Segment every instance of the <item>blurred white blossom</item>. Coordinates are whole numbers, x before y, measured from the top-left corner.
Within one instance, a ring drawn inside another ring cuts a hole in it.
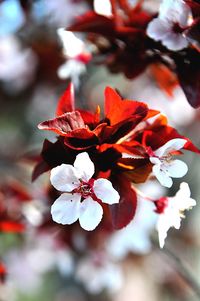
[[[184,218],[184,211],[190,209],[194,206],[196,205],[196,201],[189,196],[191,196],[190,189],[187,183],[183,182],[180,186],[179,190],[174,197],[168,197],[163,200],[162,198],[161,202],[164,201],[164,207],[162,211],[164,211],[159,214],[157,225],[157,229],[159,238],[160,247],[163,248],[167,234],[168,230],[172,227],[179,229],[181,225],[181,218]]]
[[[96,252],[95,254],[89,254],[89,256],[81,259],[77,267],[75,275],[76,279],[83,283],[86,289],[92,294],[97,294],[106,289],[108,292],[113,293],[120,289],[123,283],[123,275],[119,265],[116,264],[111,261],[109,257],[108,259],[105,254],[100,253]]]
[[[23,49],[21,43],[14,35],[10,35],[0,39],[0,79],[6,86],[7,84],[7,89],[10,94],[20,91],[24,89],[32,82],[37,64],[37,58],[35,54],[31,49],[27,48]]]
[[[157,41],[161,41],[164,46],[171,50],[176,51],[180,50],[188,46],[188,40],[184,37],[183,33],[184,29],[188,26],[191,21],[191,11],[188,5],[184,1],[180,0],[164,0],[160,6],[159,12],[159,16],[150,22],[147,28],[147,35],[153,39]]]

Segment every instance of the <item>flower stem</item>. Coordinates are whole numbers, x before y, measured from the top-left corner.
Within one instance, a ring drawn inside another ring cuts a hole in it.
[[[198,297],[198,300],[200,300],[200,284],[199,284],[191,273],[184,265],[180,258],[175,255],[174,252],[167,247],[165,247],[160,251],[163,253],[171,260],[177,272],[182,278],[190,287]]]

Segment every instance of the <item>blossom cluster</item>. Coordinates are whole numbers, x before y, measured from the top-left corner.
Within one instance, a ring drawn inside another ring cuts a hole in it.
[[[80,109],[75,109],[74,90],[71,83],[59,101],[56,113],[57,117],[43,122],[38,125],[39,129],[53,131],[58,135],[55,143],[45,140],[40,159],[33,173],[33,180],[45,171],[51,170],[51,183],[61,194],[52,205],[51,212],[53,220],[59,224],[68,225],[72,224],[78,220],[82,228],[86,230],[94,230],[99,224],[101,220],[111,225],[115,229],[120,229],[128,225],[134,218],[137,206],[138,192],[134,185],[146,182],[150,177],[154,177],[165,187],[171,187],[173,183],[172,178],[181,178],[189,171],[186,163],[173,157],[182,155],[182,150],[188,150],[196,153],[200,153],[198,149],[188,138],[181,135],[173,128],[169,126],[166,118],[158,111],[152,110],[144,103],[133,100],[123,99],[116,91],[108,86],[105,90],[104,114],[102,118],[99,105],[94,113]],[[155,206],[155,212],[159,214],[158,227],[160,244],[162,248],[167,231],[172,225],[179,229],[181,212],[195,205],[195,201],[190,198],[189,187],[183,183],[180,190],[174,198],[151,199]],[[173,212],[174,220],[168,219],[168,212]],[[184,194],[181,190],[186,190],[184,203],[180,199]]]
[[[194,219],[184,225],[186,231],[171,233],[165,252],[157,252],[157,247],[164,248],[168,232],[172,228],[179,229],[185,217],[185,212],[196,205],[198,164],[196,158],[200,150],[188,137],[198,143],[200,92],[200,42],[199,38],[200,14],[199,0],[62,0],[58,1],[48,0],[29,1],[25,0],[0,0],[0,94],[2,109],[0,157],[1,172],[0,191],[0,301],[13,301],[24,299],[38,300],[91,299],[88,294],[114,293],[122,287],[124,274],[130,271],[133,294],[137,300],[159,300],[168,298],[160,295],[152,297],[148,294],[148,284],[156,279],[151,289],[159,285],[157,291],[167,291],[170,285],[179,298],[185,299],[185,290],[175,270],[171,271],[169,266],[165,269],[165,261],[157,265],[157,260],[172,247],[180,251],[186,246],[194,251],[199,245],[197,226],[198,208],[192,212]],[[167,284],[167,290],[160,289],[160,283]],[[111,299],[125,300],[120,294]],[[44,141],[41,153],[37,146]],[[146,272],[153,269],[150,278]],[[70,285],[76,285],[78,289],[71,289]],[[102,90],[105,86],[104,97],[103,103]],[[147,293],[144,298],[139,291]],[[97,300],[106,300],[104,295]],[[194,288],[199,291],[197,286],[194,282]],[[63,95],[56,101],[63,90]]]
[[[104,1],[104,7],[98,0],[94,2],[94,9],[87,12],[78,18],[71,26],[67,27],[67,31],[86,33],[88,34],[86,43],[91,42],[95,47],[95,51],[93,51],[93,58],[98,57],[98,61],[107,66],[112,73],[123,72],[127,78],[132,79],[141,74],[151,65],[156,69],[165,68],[169,71],[167,75],[163,70],[163,75],[166,79],[165,89],[169,88],[170,84],[175,76],[178,82],[182,88],[190,104],[194,107],[199,107],[200,103],[199,98],[199,88],[198,84],[200,76],[199,72],[200,68],[200,57],[199,52],[200,48],[199,31],[200,4],[196,1],[192,0],[163,0],[160,6],[158,13],[152,12],[150,5],[144,1],[139,1],[133,2],[116,0],[112,1]],[[163,80],[156,78],[161,85]]]

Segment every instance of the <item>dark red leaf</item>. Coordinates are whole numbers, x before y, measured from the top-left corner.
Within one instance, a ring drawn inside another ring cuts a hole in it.
[[[97,145],[98,143],[98,137],[91,131],[85,128],[81,129],[78,129],[71,132],[65,137],[64,144],[73,149],[80,150],[84,150],[92,147]]]
[[[50,142],[46,138],[43,144],[43,148],[40,156],[40,160],[33,171],[32,179],[34,180],[39,176],[45,172],[63,163],[69,164],[73,164],[74,161],[77,154],[74,150],[70,150],[69,148],[65,147],[62,136],[54,143]]]
[[[34,181],[42,174],[48,171],[49,169],[50,171],[50,166],[44,161],[41,159],[34,168],[32,174],[32,181]]]
[[[0,282],[2,282],[2,284],[5,280],[7,272],[6,269],[5,265],[1,262],[0,263]]]
[[[146,117],[147,113],[148,113],[148,109],[147,105],[141,102],[134,101],[130,100],[122,100],[120,96],[112,89],[112,88],[108,87],[105,90],[105,112],[106,118],[110,121],[110,125],[114,125],[122,121],[124,121],[128,118],[134,117],[137,119],[137,123]]]
[[[198,0],[197,1],[193,0],[185,0],[185,1],[190,7],[192,11],[193,17],[195,18],[200,16],[200,2],[199,4]]]
[[[6,220],[4,221],[0,221],[0,232],[13,233],[19,233],[24,232],[25,228],[25,227],[22,223]]]
[[[74,111],[75,109],[74,91],[74,87],[72,83],[70,83],[67,88],[63,95],[61,97],[58,103],[57,107],[56,116],[59,116],[64,114],[68,112]]]
[[[48,130],[53,131],[58,134],[62,136],[65,136],[70,132],[74,130],[82,128],[86,128],[86,126],[82,118],[80,113],[77,111],[72,111],[74,112],[69,112],[62,115],[56,118],[49,120],[43,122],[38,125],[38,128],[42,130]]]
[[[81,32],[85,32],[96,33],[106,35],[112,35],[115,31],[115,24],[113,20],[113,19],[100,15],[99,15],[92,11],[91,11],[77,18],[75,24],[73,24],[69,27],[66,29],[70,31]]]
[[[121,176],[116,176],[111,179],[114,186],[117,191],[119,192],[120,196],[120,200],[118,204],[116,204],[110,205],[110,209],[113,227],[116,229],[120,229],[128,225],[134,217],[136,211],[137,203],[137,197],[135,192],[131,187],[131,183],[128,179],[128,178],[123,175],[119,175]]]
[[[177,69],[177,73],[180,84],[185,94],[188,101],[192,107],[196,108],[200,106],[200,57],[199,52],[193,49],[188,49],[186,55],[182,56],[174,55],[174,58],[176,63]]]
[[[195,20],[191,26],[190,26],[188,30],[184,32],[185,35],[193,46],[200,52],[200,16],[199,18]]]

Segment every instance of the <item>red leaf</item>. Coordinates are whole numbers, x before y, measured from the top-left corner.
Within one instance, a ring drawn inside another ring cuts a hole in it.
[[[101,34],[106,35],[112,35],[115,31],[115,24],[113,20],[113,19],[100,15],[99,15],[92,11],[91,11],[77,18],[77,21],[66,30],[80,32],[88,32]]]
[[[2,284],[5,280],[6,275],[7,273],[5,265],[1,262],[0,263],[0,282],[2,282]]]
[[[6,221],[0,221],[0,232],[13,233],[13,232],[15,233],[19,233],[24,232],[25,228],[25,227],[22,223],[10,221],[4,220]]]
[[[177,73],[180,84],[185,94],[188,101],[192,107],[196,108],[200,106],[200,57],[199,52],[193,49],[188,49],[186,55],[182,56],[174,55],[177,68]]]
[[[124,121],[128,118],[134,117],[139,120],[136,122],[138,123],[146,116],[148,112],[148,108],[147,105],[141,102],[134,101],[128,100],[122,100],[120,96],[112,89],[112,88],[108,87],[105,90],[105,112],[106,118],[110,120],[110,125],[114,125],[122,121]]]
[[[200,17],[196,19],[192,24],[187,31],[184,32],[185,35],[194,47],[195,48],[200,52]]]
[[[112,178],[112,182],[116,190],[119,192],[120,196],[120,200],[118,204],[116,204],[110,205],[110,209],[112,220],[113,227],[116,229],[120,229],[124,227],[130,223],[134,216],[136,211],[137,201],[137,197],[135,192],[131,187],[131,183],[127,178],[127,177],[120,175],[121,176],[116,176]]]
[[[38,128],[42,130],[48,130],[53,131],[58,134],[62,136],[65,136],[70,132],[74,130],[82,128],[86,128],[85,124],[82,118],[80,113],[77,111],[72,111],[74,112],[69,112],[62,115],[56,118],[49,120],[43,122],[38,125]]]
[[[152,149],[155,150],[162,146],[163,145],[170,140],[177,138],[181,138],[187,140],[187,142],[183,148],[184,149],[200,154],[200,150],[194,145],[190,139],[184,136],[179,134],[175,129],[169,126],[161,126],[157,128],[152,130],[144,131],[143,136],[143,145],[146,146],[151,146]]]
[[[32,174],[32,181],[35,181],[40,175],[49,170],[50,170],[50,167],[45,161],[41,160],[41,162],[40,160],[34,168]]]
[[[75,110],[74,90],[74,87],[72,83],[70,83],[67,88],[63,95],[61,97],[58,103],[57,107],[56,116],[59,116],[64,114],[65,113],[70,112]]]
[[[63,141],[63,137],[60,137],[57,141],[53,143],[49,141],[46,138],[43,144],[43,148],[40,156],[40,160],[33,171],[32,178],[32,180],[34,180],[39,176],[45,172],[63,163],[69,164],[73,164],[74,161],[76,156],[76,152],[72,151],[64,145]]]
[[[85,128],[81,128],[83,129],[78,129],[71,132],[65,137],[64,144],[73,149],[79,150],[83,150],[93,147],[91,146],[96,146],[98,143],[98,139],[96,135],[91,131]]]

